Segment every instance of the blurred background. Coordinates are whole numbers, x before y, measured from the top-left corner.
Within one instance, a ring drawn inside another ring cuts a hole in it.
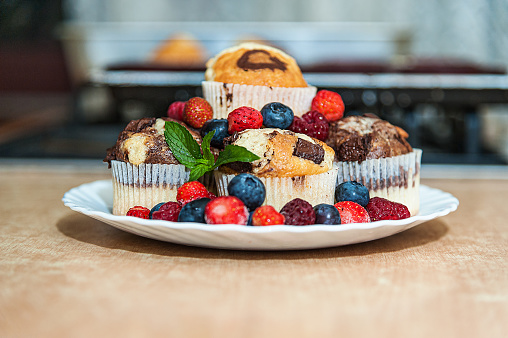
[[[63,0],[55,1],[5,0],[0,2],[0,159],[103,159],[106,148],[113,145],[120,131],[129,120],[146,116],[163,116],[171,102],[201,95],[201,84],[206,60],[223,49],[242,41],[259,41],[284,49],[298,61],[308,82],[316,87],[340,92],[346,104],[346,114],[374,113],[408,130],[411,144],[424,150],[423,163],[456,164],[507,165],[508,159],[508,0],[357,0],[264,0],[256,1],[234,0]]]

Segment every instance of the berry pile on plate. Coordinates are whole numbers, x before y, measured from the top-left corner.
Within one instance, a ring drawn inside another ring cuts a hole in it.
[[[178,189],[176,201],[171,201],[159,203],[151,209],[141,206],[132,207],[126,215],[147,219],[155,219],[176,222],[191,222],[211,224],[233,224],[259,226],[284,225],[302,226],[315,224],[336,225],[352,223],[365,223],[382,220],[397,220],[411,217],[409,211],[405,205],[377,197],[370,198],[368,189],[360,183],[353,181],[345,182],[337,186],[335,193],[336,205],[322,204],[314,206],[304,200],[297,198],[290,201],[279,211],[269,205],[263,205],[265,200],[266,192],[264,185],[257,177],[247,173],[243,173],[236,176],[228,185],[228,196],[217,197],[210,193],[203,184],[197,181],[187,182]]]

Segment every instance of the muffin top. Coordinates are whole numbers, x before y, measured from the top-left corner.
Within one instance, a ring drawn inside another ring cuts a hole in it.
[[[174,121],[179,123],[187,128],[197,142],[201,145],[201,138],[198,132],[191,129],[182,122],[170,118],[165,117],[161,118],[145,118],[131,121],[120,134],[115,145],[107,150],[107,155],[104,160],[110,166],[112,160],[128,162],[134,165],[138,165],[143,163],[162,164],[180,164],[167,145],[164,134],[165,126],[165,121]]]
[[[207,69],[205,73],[205,80],[227,83],[276,87],[306,87],[308,86],[297,63],[293,58],[282,51],[276,48],[256,43],[243,43],[236,46],[226,49],[207,62]]]
[[[408,134],[402,128],[394,126],[388,122],[373,115],[369,116],[350,116],[334,122],[330,124],[329,135],[326,143],[335,150],[335,160],[340,161],[356,161],[361,162],[368,159],[376,159],[396,156],[406,154],[411,152],[412,148],[407,141]]]
[[[261,158],[250,163],[246,162],[236,162],[222,166],[220,170],[230,173],[249,172],[258,176],[265,177],[292,177],[324,173],[331,169],[334,156],[334,151],[323,142],[303,134],[294,133],[293,131],[270,128],[262,129],[248,129],[235,134],[228,138],[225,142],[244,147]]]
[[[151,56],[151,61],[158,64],[179,67],[196,67],[205,65],[206,55],[204,47],[196,40],[192,36],[184,34],[177,34],[165,41],[155,50]]]

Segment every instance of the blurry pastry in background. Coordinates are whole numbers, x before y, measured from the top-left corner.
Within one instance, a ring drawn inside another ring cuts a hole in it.
[[[207,59],[207,54],[206,50],[200,42],[191,35],[186,33],[177,33],[162,43],[153,53],[150,58],[150,61],[157,64],[178,68],[184,68],[189,67],[194,68],[199,67],[203,68]]]

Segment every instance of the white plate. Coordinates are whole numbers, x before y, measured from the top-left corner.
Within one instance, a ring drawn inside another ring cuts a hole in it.
[[[134,234],[153,239],[187,245],[216,248],[252,250],[285,250],[321,248],[345,245],[378,239],[395,234],[413,227],[423,222],[448,214],[457,209],[459,202],[455,197],[448,193],[421,185],[420,190],[420,211],[418,215],[407,219],[353,224],[331,225],[291,226],[284,225],[260,227],[233,225],[209,225],[198,223],[181,223],[158,220],[149,220],[126,216],[116,216],[111,213],[113,196],[111,180],[101,180],[79,186],[68,191],[62,199],[65,205],[73,210],[104,222],[117,228]]]

